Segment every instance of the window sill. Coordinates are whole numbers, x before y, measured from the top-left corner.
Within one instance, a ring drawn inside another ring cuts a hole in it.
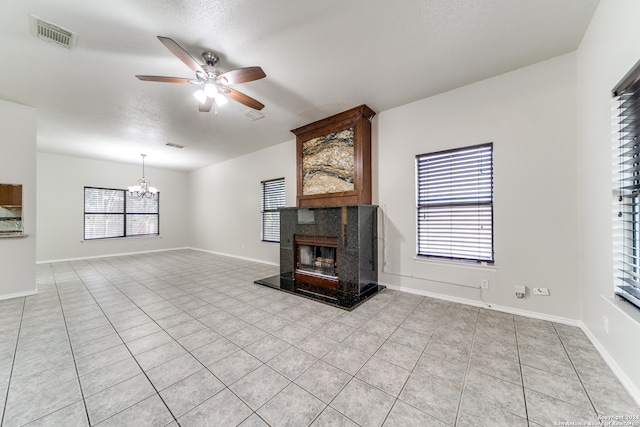
[[[123,240],[127,240],[150,239],[155,239],[162,238],[162,235],[146,235],[142,236],[138,236],[116,237],[107,238],[91,239],[86,239],[88,240],[83,239],[80,241],[81,243],[90,242],[110,241],[119,240],[117,241]]]
[[[21,232],[12,232],[8,233],[0,233],[0,238],[24,238],[28,237],[28,234],[25,234]]]
[[[621,312],[629,319],[637,325],[640,326],[640,309],[632,304],[621,297],[617,296],[611,296],[601,295],[604,300],[608,302],[616,309]]]
[[[497,267],[493,264],[479,263],[463,261],[447,260],[425,258],[423,257],[414,256],[413,259],[416,263],[435,265],[463,269],[490,272],[497,272]]]

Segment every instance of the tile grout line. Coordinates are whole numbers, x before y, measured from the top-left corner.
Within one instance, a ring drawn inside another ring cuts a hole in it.
[[[9,391],[11,386],[11,382],[13,375],[13,371],[14,369],[16,356],[18,351],[18,347],[24,314],[26,306],[26,298],[28,297],[23,297],[22,309],[21,312],[20,321],[18,327],[18,333],[16,337],[16,343],[14,348],[14,352],[11,364],[11,367],[9,377],[9,381],[7,384],[7,388],[5,396],[5,400],[3,408],[2,416],[0,418],[0,426],[3,425],[6,414],[6,410],[9,398]]]
[[[568,358],[571,365],[574,370],[579,382],[593,409],[596,416],[600,415],[599,414],[592,399],[587,390],[581,376],[580,376],[572,358],[568,351],[562,338],[553,322],[551,322],[554,329]],[[569,402],[565,403],[574,404]],[[561,400],[565,401],[562,399],[558,399]]]
[[[522,367],[522,363],[520,353],[520,347],[518,343],[518,329],[515,314],[513,318],[514,324],[514,331],[516,344],[516,348],[518,357],[518,362],[520,374],[520,377],[522,388],[525,413],[527,423],[527,427],[531,425],[531,422],[529,418],[528,408],[526,396],[527,396],[523,372]]]
[[[458,401],[458,406],[455,417],[453,426],[457,425],[462,409],[462,402],[466,388],[467,384],[467,378],[469,370],[471,363],[471,358],[473,351],[473,347],[475,343],[478,323],[480,315],[481,309],[479,307],[476,317],[472,338],[471,345],[469,348],[469,354],[466,363],[462,388]]]
[[[89,425],[91,425],[85,399],[84,392],[81,385],[80,381],[80,377],[77,366],[76,359],[74,352],[73,346],[71,342],[67,320],[58,285],[53,269],[51,269],[53,281],[60,306],[61,312],[65,327],[67,339],[69,344],[69,347],[73,361],[76,374],[76,378],[80,391],[83,404],[85,411],[86,418]],[[64,408],[58,408],[53,413]],[[79,278],[83,284],[84,286],[84,282]],[[50,415],[47,414],[43,416]],[[51,267],[49,263],[50,269]]]

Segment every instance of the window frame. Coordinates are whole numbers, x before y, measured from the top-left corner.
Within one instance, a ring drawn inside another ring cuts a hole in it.
[[[83,191],[84,206],[83,213],[83,240],[87,241],[92,240],[102,240],[128,238],[151,237],[160,235],[160,217],[159,213],[160,209],[160,192],[155,194],[157,209],[153,212],[130,211],[127,202],[131,197],[128,190],[112,188],[89,186],[84,186]],[[110,191],[122,193],[123,199],[123,203],[122,210],[117,212],[87,212],[87,190],[97,190]],[[122,219],[122,231],[120,234],[113,236],[87,237],[87,215],[93,215],[116,216]],[[152,233],[136,234],[127,233],[128,227],[128,223],[133,215],[140,216],[145,216],[156,217],[156,232]]]
[[[280,223],[279,208],[285,207],[285,200],[286,194],[285,177],[261,181],[261,196],[260,219],[260,241],[268,243],[280,243]],[[274,224],[267,225],[268,221],[277,222],[277,237],[275,235],[273,231],[276,227]],[[267,196],[275,194],[275,197],[267,198]],[[269,188],[271,185],[275,186],[270,191]],[[277,215],[272,214],[277,213]]]
[[[416,256],[420,258],[489,264],[495,264],[494,223],[494,215],[493,211],[494,197],[493,185],[494,180],[493,142],[415,155],[415,163],[416,183]],[[469,162],[475,169],[454,162],[464,157],[469,157]],[[482,176],[488,159],[490,172],[487,178]],[[477,176],[475,185],[470,177]],[[472,226],[477,226],[477,231],[470,230]]]

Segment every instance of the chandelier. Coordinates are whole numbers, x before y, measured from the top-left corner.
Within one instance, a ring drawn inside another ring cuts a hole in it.
[[[155,198],[158,192],[157,188],[150,186],[150,181],[146,180],[144,174],[144,160],[147,154],[141,154],[142,158],[142,178],[137,181],[138,185],[128,187],[129,192],[131,197],[138,198]]]

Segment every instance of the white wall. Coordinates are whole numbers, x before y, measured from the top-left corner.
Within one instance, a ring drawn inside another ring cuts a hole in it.
[[[380,281],[394,287],[424,294],[435,294],[474,303],[487,303],[514,312],[521,310],[537,313],[547,318],[557,317],[576,322],[579,317],[577,196],[576,108],[575,55],[570,54],[380,113],[375,122],[374,140],[377,162],[376,171],[377,202],[384,213],[384,230],[381,240]],[[416,260],[415,155],[477,144],[494,142],[494,230],[495,264],[492,268],[457,263]],[[551,296],[531,296],[531,287],[548,287]],[[526,299],[516,299],[514,285],[528,286]],[[489,288],[480,297],[480,279],[489,279]]]
[[[36,254],[36,169],[35,165],[36,149],[36,110],[31,107],[0,101],[0,183],[15,184],[22,184],[23,198],[23,220],[24,232],[29,236],[24,238],[10,238],[0,239],[0,299],[32,294],[37,291],[35,266]]]
[[[116,163],[44,153],[37,153],[38,208],[37,225],[38,233],[37,252],[36,257],[38,262],[44,262],[178,248],[189,247],[189,199],[190,192],[187,173],[145,167],[145,176],[160,192],[160,237],[142,237],[83,241],[83,232],[84,186],[124,189],[136,182],[142,176],[142,166]]]
[[[279,263],[279,244],[260,242],[260,209],[261,181],[284,177],[286,189],[286,206],[295,206],[296,177],[295,140],[287,142],[196,171],[191,174],[190,186],[194,195],[191,200],[192,226],[191,246],[199,249],[272,263]]]
[[[638,367],[638,355],[640,351],[640,313],[625,302],[613,300],[614,271],[612,259],[612,183],[614,178],[612,174],[612,139],[615,135],[612,125],[612,107],[611,90],[640,58],[640,26],[637,21],[640,16],[640,3],[636,0],[602,0],[577,52],[578,80],[578,121],[580,240],[581,244],[580,275],[582,319],[595,339],[626,374],[630,382],[626,383],[640,401],[640,371]],[[608,317],[609,333],[604,332],[603,316]]]

